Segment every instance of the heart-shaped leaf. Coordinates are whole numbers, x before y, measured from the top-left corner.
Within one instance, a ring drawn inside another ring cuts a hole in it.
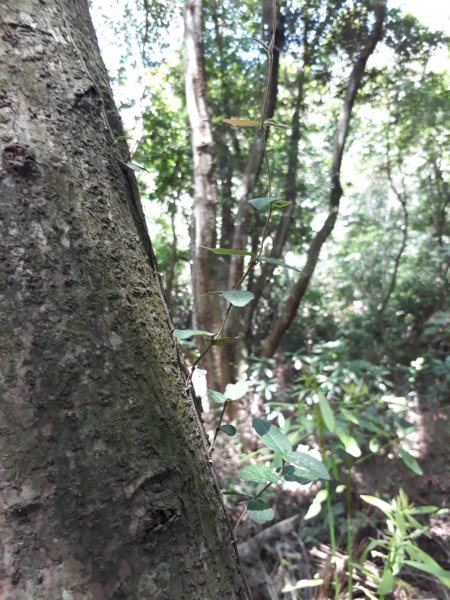
[[[254,299],[254,293],[247,291],[223,291],[222,294],[223,297],[234,306],[239,307],[243,307],[247,305],[251,301]]]
[[[247,506],[249,513],[251,519],[258,524],[262,524],[268,521],[273,520],[274,516],[274,512],[273,509],[267,506],[264,501],[258,499],[256,500],[252,500],[248,502]]]
[[[229,400],[235,401],[240,399],[247,394],[248,390],[248,383],[243,380],[239,380],[234,384],[227,384],[224,392],[224,396]]]
[[[252,425],[258,435],[265,446],[276,452],[283,454],[288,453],[292,451],[292,447],[288,439],[281,431],[279,427],[272,425],[267,422],[255,417],[252,421]]]
[[[283,458],[286,461],[296,466],[300,476],[308,479],[311,481],[319,479],[324,479],[329,480],[330,478],[329,474],[323,463],[311,455],[301,452],[290,451],[284,453]]]
[[[174,329],[173,334],[177,339],[181,340],[185,340],[191,337],[197,336],[208,337],[213,337],[214,333],[202,330],[195,330],[185,329],[187,330]]]
[[[225,425],[221,425],[220,430],[221,431],[230,437],[234,437],[236,435],[237,431],[235,427],[233,425],[229,424],[223,424]]]
[[[282,202],[286,203],[282,198],[278,197],[264,197],[262,198],[258,198],[252,199],[248,201],[255,209],[259,211],[264,209],[268,207],[269,205],[277,203],[282,203]],[[287,202],[288,203],[284,205],[291,204]]]

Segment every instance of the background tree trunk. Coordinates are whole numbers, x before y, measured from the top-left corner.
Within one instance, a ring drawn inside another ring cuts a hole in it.
[[[203,599],[246,598],[219,493],[206,458],[204,438],[190,398],[186,396],[178,358],[133,177],[126,166],[128,154],[125,144],[117,138],[123,134],[96,43],[85,0],[6,0],[0,13],[0,127],[1,315],[0,483],[2,559],[0,570],[0,597],[15,600],[76,598],[111,599]]]
[[[193,258],[192,275],[194,300],[193,327],[213,332],[219,329],[221,318],[220,304],[216,295],[210,296],[204,295],[210,291],[216,291],[218,278],[217,269],[218,263],[215,255],[204,248],[216,248],[216,208],[217,204],[216,187],[213,178],[212,135],[207,106],[207,93],[205,77],[202,37],[203,22],[202,18],[203,4],[202,0],[186,0],[184,9],[185,75],[186,102],[190,125],[194,170],[193,241]],[[218,347],[212,347],[202,361],[201,366],[206,369],[209,387],[222,391],[228,382],[228,375]],[[203,350],[206,344],[202,339],[198,339],[199,350]]]
[[[342,161],[354,103],[362,81],[368,59],[372,54],[382,36],[384,19],[386,12],[386,0],[380,0],[374,8],[375,20],[371,31],[359,56],[354,64],[350,75],[337,126],[332,153],[330,180],[329,203],[329,212],[321,227],[315,235],[310,245],[302,273],[293,287],[279,316],[272,324],[270,332],[261,345],[261,356],[266,358],[272,356],[295,317],[308,288],[320,255],[321,250],[334,228],[338,215],[341,197],[343,192],[340,180]]]

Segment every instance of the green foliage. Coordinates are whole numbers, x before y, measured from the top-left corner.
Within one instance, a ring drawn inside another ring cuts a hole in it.
[[[378,582],[377,592],[382,597],[392,592],[396,583],[395,579],[400,573],[403,567],[407,565],[430,574],[438,578],[440,582],[450,589],[450,571],[446,571],[440,567],[438,563],[419,547],[415,541],[419,536],[427,531],[427,527],[419,522],[416,517],[426,514],[436,513],[437,509],[432,506],[415,507],[409,501],[405,493],[400,489],[398,496],[389,503],[377,497],[363,495],[361,497],[364,501],[382,511],[386,519],[386,528],[384,532],[384,539],[371,540],[360,559],[360,569],[373,577],[363,565],[370,554],[383,558],[383,573]]]
[[[315,0],[279,3],[285,35],[280,43],[282,67],[278,85],[277,119],[263,119],[260,108],[265,75],[262,58],[272,57],[267,31],[260,32],[257,0],[225,3],[205,1],[204,48],[218,192],[216,231],[218,247],[204,248],[216,255],[221,286],[227,287],[230,263],[240,258],[248,270],[235,289],[210,292],[224,308],[225,318],[217,332],[182,328],[192,321],[187,270],[190,261],[189,236],[178,238],[174,228],[190,229],[192,194],[192,161],[180,61],[172,56],[170,65],[154,63],[146,53],[148,83],[143,135],[129,168],[140,172],[146,196],[158,213],[159,234],[152,236],[162,274],[172,270],[176,289],[175,316],[180,326],[173,334],[183,342],[200,336],[208,347],[245,344],[251,355],[248,376],[255,394],[262,401],[269,420],[253,418],[253,428],[264,447],[240,473],[244,493],[250,483],[257,489],[250,495],[238,492],[252,519],[260,525],[274,519],[270,491],[276,487],[322,480],[304,517],[309,527],[320,529],[323,515],[332,554],[337,552],[339,540],[346,536],[349,565],[352,561],[352,532],[362,513],[352,519],[353,472],[392,454],[420,478],[424,467],[411,455],[408,437],[415,428],[405,419],[413,404],[408,392],[421,395],[430,403],[450,398],[448,279],[449,246],[448,209],[450,166],[448,160],[450,105],[448,74],[429,67],[433,54],[445,40],[443,34],[430,32],[412,17],[392,9],[387,18],[381,64],[366,72],[367,84],[356,102],[353,125],[343,166],[344,210],[335,238],[326,246],[326,259],[319,263],[299,315],[280,346],[280,358],[260,362],[258,350],[296,282],[309,247],[328,203],[330,150],[347,77],[370,26],[373,3]],[[363,564],[370,552],[384,564],[376,583],[380,597],[389,594],[397,583],[402,566],[408,565],[435,576],[446,586],[450,575],[418,547],[415,540],[427,530],[419,519],[429,508],[416,508],[402,492],[391,502],[368,496],[362,498],[385,514],[387,527],[383,539],[369,543],[359,567],[361,574],[372,577]],[[208,390],[210,400],[221,412],[210,451],[221,432],[223,443],[241,445],[235,425],[224,422],[227,406],[248,394],[248,384],[241,380],[220,391]],[[242,182],[255,178],[243,225],[243,239],[233,245]],[[232,307],[254,311],[254,320],[238,335],[227,332],[227,318]],[[261,143],[268,169],[246,165],[246,148]],[[406,199],[408,224],[405,248],[395,266],[405,224],[392,182]],[[278,258],[270,256],[288,212],[293,220]],[[291,181],[286,176],[291,166],[293,128],[298,123],[298,156]],[[278,267],[265,281],[261,301],[252,303],[260,276],[271,266]],[[164,30],[159,1],[152,8],[159,16],[151,27]],[[293,449],[300,444],[320,451],[321,461],[309,453]],[[272,218],[274,209],[290,207],[280,218]],[[341,582],[336,574],[334,596],[339,598]],[[299,582],[294,590],[323,581]],[[347,593],[352,594],[352,572],[350,568]],[[398,268],[394,287],[390,290],[394,268]],[[280,368],[286,373],[286,381],[280,384]],[[270,144],[270,166],[265,144]],[[239,289],[245,279],[248,290]]]

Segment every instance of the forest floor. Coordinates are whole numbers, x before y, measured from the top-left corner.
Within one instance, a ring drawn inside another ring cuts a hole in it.
[[[253,600],[296,600],[303,599],[328,600],[327,590],[304,590],[283,593],[281,589],[286,589],[286,582],[294,583],[300,579],[309,579],[327,564],[329,549],[328,531],[324,519],[317,518],[306,523],[298,515],[304,515],[319,484],[313,484],[291,492],[277,492],[274,501],[276,520],[263,528],[245,520],[240,526],[238,534],[244,571],[253,591]],[[450,426],[450,406],[429,405],[418,397],[415,409],[406,416],[416,427],[416,431],[408,437],[414,444],[410,451],[417,459],[423,471],[423,476],[417,476],[398,458],[393,455],[376,457],[352,471],[355,509],[362,512],[367,508],[359,498],[360,494],[374,495],[380,493],[382,497],[393,498],[402,489],[415,506],[433,505],[439,508],[450,508],[450,462],[449,458]],[[391,597],[401,600],[450,600],[450,592],[431,576],[406,567],[402,572],[402,577],[410,587],[395,592]],[[430,518],[428,537],[422,536],[418,545],[433,557],[445,570],[450,570],[450,513]],[[220,478],[226,487],[230,481],[238,481],[239,458],[227,443],[227,447],[217,448],[216,464]],[[355,546],[367,544],[367,538],[374,535],[374,530],[363,526],[355,532]],[[242,511],[242,504],[230,508],[232,521],[236,522]],[[345,552],[341,556],[343,566],[346,559]],[[364,598],[356,592],[352,598]],[[343,591],[339,598],[348,598]],[[244,438],[249,435],[244,429]]]

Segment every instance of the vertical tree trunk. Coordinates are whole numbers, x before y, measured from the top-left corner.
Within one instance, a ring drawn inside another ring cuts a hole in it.
[[[194,170],[193,243],[193,267],[192,271],[194,302],[194,327],[213,332],[217,331],[221,321],[220,306],[216,296],[205,296],[207,292],[217,290],[217,261],[215,256],[205,248],[214,248],[216,244],[216,208],[217,202],[215,185],[213,178],[212,133],[207,108],[207,95],[204,66],[202,35],[203,23],[202,18],[203,0],[185,0],[184,16],[185,32],[185,85],[187,109],[190,123]],[[213,346],[203,360],[202,365],[207,371],[208,382],[211,387],[222,390],[228,381],[227,374],[223,371],[220,350]],[[199,339],[199,348],[201,351],[203,342]]]
[[[109,599],[204,599],[247,598],[237,566],[226,518],[213,475],[206,459],[204,439],[190,398],[186,396],[178,355],[160,288],[133,176],[127,169],[128,151],[118,137],[123,135],[84,0],[3,0],[0,13],[0,206],[1,238],[0,421],[0,535],[1,539],[0,598],[12,600]]]
[[[239,203],[235,223],[232,248],[243,249],[247,241],[250,215],[252,210],[248,203],[250,197],[257,183],[260,174],[263,161],[263,147],[259,131],[254,137],[247,161],[242,183],[239,190]],[[268,88],[267,101],[261,109],[265,112],[260,116],[264,120],[274,117],[278,93],[278,82],[280,67],[280,52],[284,44],[284,21],[278,8],[275,19],[275,33],[274,29],[273,0],[262,0],[262,37],[264,40],[264,28],[268,27],[268,44],[271,37],[275,34],[275,44],[273,54],[273,63],[269,80],[268,61],[266,67],[266,79],[265,84]],[[242,277],[244,262],[243,257],[233,256],[231,260],[229,276],[229,289],[233,288]],[[239,326],[239,319],[236,315],[232,324],[228,325],[229,334],[234,336]]]
[[[379,0],[375,7],[375,20],[371,31],[362,50],[355,63],[351,72],[336,131],[331,161],[329,204],[329,212],[322,226],[313,239],[309,248],[303,271],[289,295],[278,319],[272,324],[270,332],[262,343],[261,354],[264,358],[272,356],[295,317],[298,309],[308,288],[320,255],[321,249],[334,228],[339,210],[341,196],[343,192],[340,180],[341,166],[354,103],[362,81],[368,59],[374,51],[382,35],[383,24],[386,12],[386,0]]]

